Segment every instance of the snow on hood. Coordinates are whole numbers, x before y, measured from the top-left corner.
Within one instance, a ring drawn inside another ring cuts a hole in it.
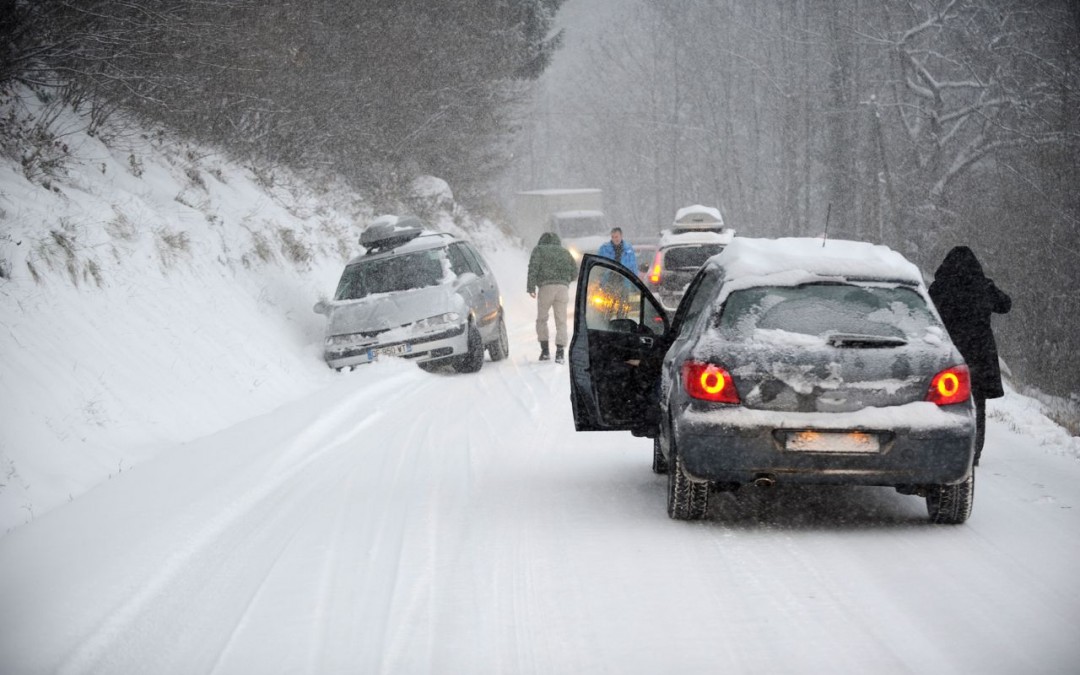
[[[358,300],[338,301],[329,302],[331,309],[327,322],[327,335],[338,335],[366,331],[387,330],[403,326],[422,319],[457,310],[464,318],[465,314],[464,302],[455,292],[452,284],[441,284],[407,291],[371,295]]]

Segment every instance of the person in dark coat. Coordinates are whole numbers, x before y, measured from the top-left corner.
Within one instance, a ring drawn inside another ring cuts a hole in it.
[[[537,309],[536,330],[541,349],[540,360],[550,359],[548,316],[550,311],[553,315],[556,331],[555,337],[556,347],[555,361],[561,364],[565,357],[564,349],[568,342],[567,321],[568,285],[577,279],[578,270],[577,265],[569,251],[562,246],[559,236],[552,232],[546,232],[541,235],[537,246],[531,252],[527,277],[527,291],[530,296],[537,299]]]
[[[950,250],[935,274],[935,279],[929,289],[929,293],[939,312],[950,337],[967,363],[970,371],[972,394],[976,407],[976,446],[974,464],[978,465],[985,439],[985,399],[1002,397],[1004,393],[998,362],[998,354],[991,324],[991,313],[1008,313],[1011,308],[1011,298],[997,287],[985,274],[973,251],[968,246],[958,246]]]

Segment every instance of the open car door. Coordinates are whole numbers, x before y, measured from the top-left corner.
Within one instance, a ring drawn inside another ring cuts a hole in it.
[[[593,255],[585,255],[582,260],[575,300],[574,330],[569,352],[572,407],[577,431],[629,430],[638,435],[655,436],[658,428],[658,391],[661,362],[670,344],[669,319],[658,301],[645,287],[634,272],[609,259]]]

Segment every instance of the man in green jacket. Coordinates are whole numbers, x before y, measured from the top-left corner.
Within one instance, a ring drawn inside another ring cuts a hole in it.
[[[537,299],[537,312],[536,331],[541,348],[540,361],[550,359],[548,317],[549,310],[553,311],[556,330],[555,339],[556,347],[555,362],[562,363],[565,357],[564,349],[568,342],[567,329],[567,309],[569,298],[568,287],[577,277],[577,265],[569,251],[562,246],[558,235],[552,232],[542,234],[536,247],[532,250],[528,268],[527,290],[530,296]]]

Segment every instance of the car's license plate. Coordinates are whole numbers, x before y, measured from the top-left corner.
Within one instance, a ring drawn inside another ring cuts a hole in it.
[[[875,453],[880,452],[880,440],[876,434],[857,432],[834,432],[801,431],[789,433],[785,445],[786,449],[790,451],[849,453]]]
[[[378,348],[368,349],[368,356],[369,360],[374,360],[380,356],[400,356],[409,353],[411,350],[411,346],[406,343]]]

